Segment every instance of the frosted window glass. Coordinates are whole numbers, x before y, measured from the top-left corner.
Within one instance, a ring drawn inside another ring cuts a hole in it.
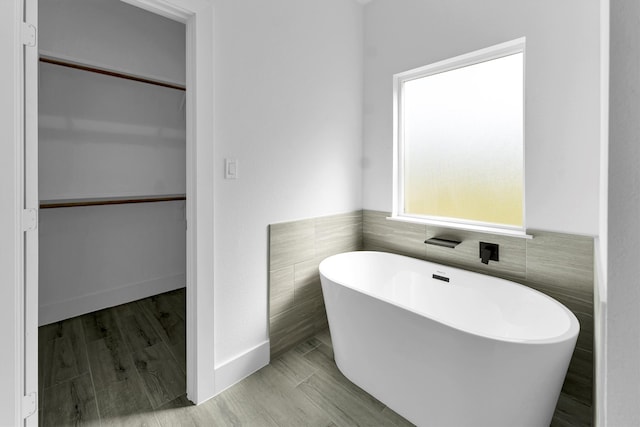
[[[466,220],[519,227],[523,227],[523,52],[403,82],[402,95],[402,113],[404,164],[404,210],[405,214]]]

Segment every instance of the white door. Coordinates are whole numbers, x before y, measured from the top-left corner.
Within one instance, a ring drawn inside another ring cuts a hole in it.
[[[25,126],[24,165],[24,209],[23,220],[24,240],[24,333],[24,390],[23,413],[26,426],[38,426],[37,408],[38,376],[38,217],[39,198],[38,193],[38,87],[37,4],[38,0],[25,0],[24,31],[25,35],[24,56],[24,109]]]

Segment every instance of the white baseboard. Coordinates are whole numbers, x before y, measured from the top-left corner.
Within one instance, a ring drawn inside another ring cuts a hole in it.
[[[216,395],[247,377],[258,370],[269,364],[270,360],[270,342],[267,340],[260,344],[231,360],[215,368],[215,393]]]
[[[142,282],[135,283],[105,290],[86,295],[81,295],[75,298],[62,301],[39,306],[39,326],[48,324],[84,314],[126,303],[158,294],[185,287],[186,281],[186,274],[180,274],[173,276],[165,277]]]

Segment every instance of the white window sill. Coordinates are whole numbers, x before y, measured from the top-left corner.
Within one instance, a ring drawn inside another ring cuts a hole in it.
[[[430,219],[395,215],[386,218],[389,220],[408,223],[429,225],[468,231],[472,231],[498,235],[502,235],[511,237],[529,239],[533,239],[533,236],[528,234],[523,230],[494,227],[483,225],[478,225]]]

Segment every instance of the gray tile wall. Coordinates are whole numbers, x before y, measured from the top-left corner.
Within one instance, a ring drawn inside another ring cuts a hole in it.
[[[376,250],[397,253],[508,279],[525,284],[552,296],[573,311],[581,325],[580,334],[558,405],[555,420],[561,424],[564,416],[568,425],[575,425],[576,420],[581,420],[581,425],[591,425],[593,382],[593,238],[534,230],[527,230],[534,238],[526,239],[467,231],[460,231],[388,220],[389,212],[364,210],[350,213],[270,225],[270,292],[270,336],[272,357],[279,355],[326,327],[327,323],[318,270],[319,261],[333,254],[353,250]],[[485,265],[480,262],[478,254],[480,241],[500,244],[500,261]],[[454,249],[423,244],[424,240],[433,237],[453,238],[463,242]]]
[[[270,307],[269,311],[271,354],[272,358],[282,353],[327,327],[327,323],[318,270],[318,265],[324,258],[337,253],[362,249],[362,211],[269,225],[269,295]]]
[[[534,239],[526,239],[475,232],[451,230],[432,226],[411,224],[386,219],[391,213],[365,210],[363,214],[363,246],[365,250],[375,250],[397,253],[509,279],[529,286],[550,295],[572,310],[580,322],[581,328],[576,349],[571,362],[556,415],[560,417],[565,414],[568,420],[584,419],[585,425],[591,425],[593,382],[593,293],[594,269],[593,238],[588,237],[533,230],[528,230]],[[483,265],[479,259],[479,241],[500,244],[500,261]],[[454,249],[423,244],[424,240],[432,237],[452,238],[463,242]]]

